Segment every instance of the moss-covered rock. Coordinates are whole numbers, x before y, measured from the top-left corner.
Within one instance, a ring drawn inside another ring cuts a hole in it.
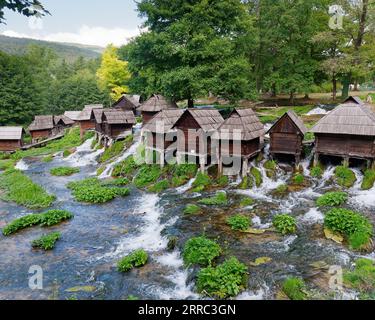
[[[242,181],[238,186],[239,189],[243,190],[250,189],[252,188],[254,184],[253,183],[253,178],[248,175],[244,176],[246,177],[243,177]]]
[[[361,187],[362,190],[369,190],[374,186],[375,180],[375,170],[372,170],[368,169],[367,171],[366,169],[364,176]]]
[[[335,179],[338,184],[343,187],[348,188],[352,187],[356,181],[356,177],[353,171],[350,169],[344,166],[337,166],[335,170]]]
[[[258,188],[259,187],[262,185],[263,181],[262,175],[259,169],[258,169],[254,167],[253,166],[250,170],[251,175],[254,177],[255,184]]]

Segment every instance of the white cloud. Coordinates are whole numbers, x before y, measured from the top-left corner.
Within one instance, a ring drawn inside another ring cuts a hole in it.
[[[12,30],[8,30],[1,32],[2,35],[21,38],[28,38],[49,41],[71,43],[75,43],[100,46],[104,47],[112,43],[117,46],[125,44],[132,38],[140,34],[140,29],[134,29],[132,30],[120,28],[112,28],[112,29],[96,26],[98,27],[92,27],[84,25],[75,33],[67,32],[52,33],[43,35],[40,33],[34,32],[31,34],[19,33]]]

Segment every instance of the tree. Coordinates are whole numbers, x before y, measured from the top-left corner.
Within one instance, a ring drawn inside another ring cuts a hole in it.
[[[4,9],[8,9],[19,13],[24,15],[28,17],[33,16],[40,17],[46,15],[44,14],[49,14],[49,13],[38,0],[0,0],[0,23],[4,23],[5,18],[4,17]]]
[[[117,48],[111,45],[107,47],[102,56],[101,65],[97,72],[98,82],[100,88],[105,91],[109,92],[110,96],[113,101],[117,101],[121,96],[123,94],[128,92],[127,84],[131,77],[131,75],[127,67],[128,66],[128,62],[120,60],[117,53]]]
[[[247,5],[239,0],[222,0],[212,1],[196,0],[192,1],[184,0],[169,1],[165,0],[142,0],[138,5],[138,9],[142,18],[146,18],[145,25],[149,30],[121,49],[122,56],[129,61],[129,68],[133,75],[130,85],[131,90],[148,95],[152,93],[160,93],[176,101],[188,99],[188,107],[193,107],[195,98],[212,93],[232,101],[252,96],[254,87],[249,80],[251,75],[251,66],[245,52],[244,47],[250,45],[248,35],[251,34],[252,21],[247,12]]]

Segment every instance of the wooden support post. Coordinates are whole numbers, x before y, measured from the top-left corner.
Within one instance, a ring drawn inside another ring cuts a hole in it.
[[[315,152],[314,157],[313,166],[315,167],[319,165],[319,153]]]
[[[371,169],[371,167],[372,161],[369,159],[366,160],[366,165],[367,169]]]
[[[165,155],[164,151],[160,151],[159,154],[160,152],[160,166],[162,169],[165,165]]]
[[[182,159],[183,161],[182,155],[181,153],[177,151],[176,155],[177,159],[175,160],[177,160],[177,164],[179,165],[183,164],[183,163]]]
[[[203,156],[199,156],[200,170],[202,173],[205,173],[205,164],[206,160],[205,162],[205,157]]]
[[[345,167],[349,167],[349,157],[344,157],[343,166]]]
[[[371,166],[370,166],[372,170],[375,170],[375,161],[373,158],[371,161]]]
[[[220,178],[223,174],[223,160],[221,155],[219,156],[218,157],[218,175]]]
[[[249,169],[248,166],[248,159],[246,158],[244,158],[242,162],[242,169],[241,176],[243,177],[247,176],[248,170]]]

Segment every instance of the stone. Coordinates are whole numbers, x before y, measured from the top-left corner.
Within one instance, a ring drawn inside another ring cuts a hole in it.
[[[79,292],[93,292],[97,289],[96,288],[95,286],[78,286],[70,288],[64,291],[72,293]]]
[[[257,258],[254,262],[250,262],[250,265],[253,266],[258,266],[264,264],[266,264],[272,261],[272,258],[268,257],[261,257]]]
[[[344,240],[343,236],[336,234],[330,230],[325,228],[324,231],[325,237],[330,240],[332,240],[337,243],[342,244],[342,243]]]

